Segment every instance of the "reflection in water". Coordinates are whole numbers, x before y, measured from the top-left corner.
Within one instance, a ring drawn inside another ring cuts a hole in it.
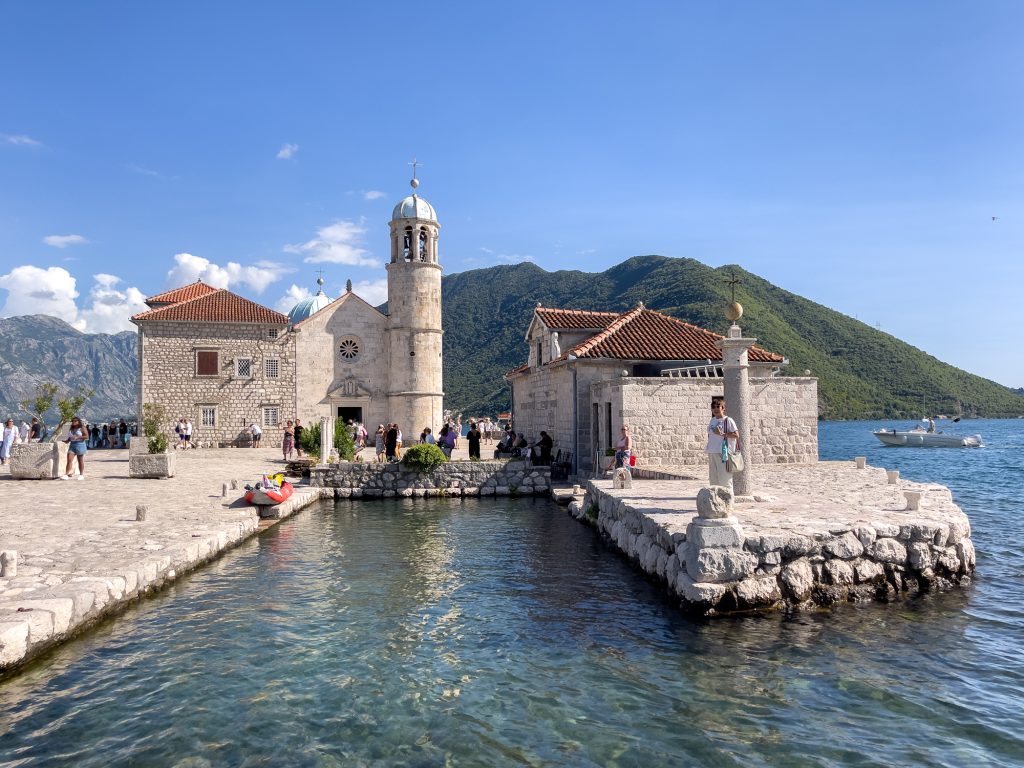
[[[992,618],[975,615],[974,589],[893,605],[844,606],[835,612],[704,621],[686,621],[669,600],[562,510],[542,500],[426,500],[326,505],[294,518],[65,649],[0,687],[0,763],[100,765],[598,765],[603,766],[716,765],[963,764],[1008,763],[1022,754],[1022,666],[1005,637],[978,638]]]

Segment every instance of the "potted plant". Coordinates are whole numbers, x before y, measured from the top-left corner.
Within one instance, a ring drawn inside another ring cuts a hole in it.
[[[43,382],[35,395],[20,403],[21,407],[25,410],[45,428],[45,416],[56,405],[59,416],[59,422],[48,435],[36,442],[20,443],[12,447],[11,460],[11,476],[17,479],[54,479],[62,474],[66,464],[68,444],[60,440],[63,428],[76,415],[87,400],[93,395],[92,391],[80,388],[74,393],[62,391],[60,385],[50,382]]]
[[[165,420],[166,414],[163,405],[148,403],[142,406],[142,422],[145,450],[142,449],[141,440],[132,440],[129,459],[129,476],[137,478],[168,478],[175,476],[175,453],[168,451],[169,443],[167,435],[160,429]]]

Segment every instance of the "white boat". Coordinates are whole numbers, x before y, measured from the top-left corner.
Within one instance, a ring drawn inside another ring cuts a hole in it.
[[[886,446],[895,447],[983,447],[981,435],[964,436],[944,433],[940,431],[930,432],[923,429],[917,429],[906,431],[894,430],[877,430],[872,433]]]

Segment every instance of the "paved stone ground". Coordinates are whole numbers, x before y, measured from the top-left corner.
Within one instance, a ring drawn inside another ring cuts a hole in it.
[[[965,525],[966,517],[953,502],[949,489],[942,485],[910,482],[901,478],[896,485],[889,485],[885,469],[869,466],[860,471],[852,461],[832,461],[803,465],[757,466],[754,498],[738,498],[733,513],[749,535],[772,535],[794,533],[805,537],[848,529],[855,523],[883,522],[888,524],[907,525],[919,522]],[[634,480],[632,489],[613,489],[610,479],[593,481],[604,491],[674,531],[683,531],[696,514],[696,494],[707,482],[706,478],[693,479],[693,467],[680,467],[680,479]],[[919,511],[908,511],[904,491],[924,492]]]
[[[254,508],[237,504],[241,492],[229,490],[227,499],[221,497],[222,482],[238,479],[240,487],[266,472],[284,467],[279,449],[207,449],[178,452],[176,477],[159,480],[129,478],[127,450],[93,450],[87,455],[85,481],[12,480],[8,465],[0,467],[0,550],[18,552],[16,577],[0,579],[0,669],[16,665],[133,598],[193,568],[257,531],[261,525]],[[287,502],[289,514],[307,504],[317,489],[301,489]],[[146,521],[136,522],[136,505],[148,507]]]

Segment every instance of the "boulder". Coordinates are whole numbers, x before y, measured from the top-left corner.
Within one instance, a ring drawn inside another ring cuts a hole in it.
[[[801,558],[784,566],[779,576],[781,582],[788,596],[799,602],[807,600],[810,595],[815,583],[813,572],[811,565],[807,559]]]
[[[742,527],[734,516],[725,518],[711,519],[696,518],[688,526],[686,532],[686,538],[695,548],[721,548],[726,547],[742,549],[745,538]]]
[[[780,601],[782,596],[777,580],[774,576],[765,576],[765,577],[745,579],[736,585],[736,593],[742,607],[752,608],[765,608],[770,607]]]
[[[733,496],[727,488],[718,486],[711,486],[699,489],[696,500],[697,510],[699,517],[707,519],[718,519],[730,516],[731,512]]]
[[[872,546],[871,551],[871,555],[875,562],[902,565],[907,559],[907,553],[906,549],[902,543],[892,538],[879,538]]]
[[[832,557],[846,560],[862,555],[864,551],[864,547],[860,540],[853,532],[847,531],[846,533],[823,544],[823,551]]]
[[[691,545],[686,550],[686,571],[695,582],[707,582],[716,583],[738,581],[752,574],[758,565],[757,557],[740,549],[722,548],[698,548]]]

